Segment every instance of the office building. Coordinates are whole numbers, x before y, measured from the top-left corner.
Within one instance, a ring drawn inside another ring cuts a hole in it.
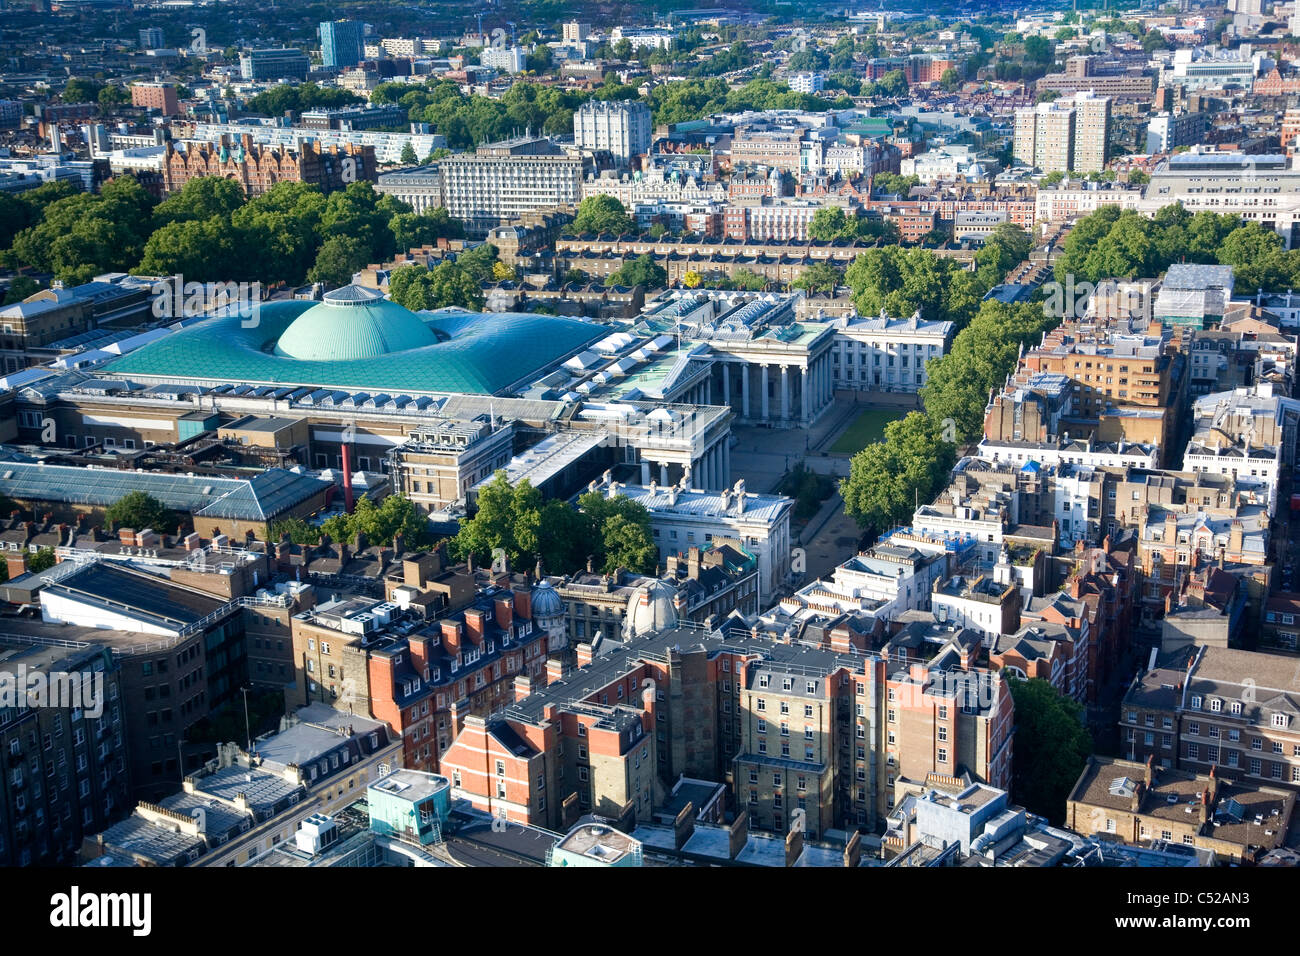
[[[349,20],[322,21],[319,25],[319,32],[323,65],[329,68],[345,68],[357,65],[363,57],[363,24]]]
[[[310,58],[299,50],[287,48],[253,50],[240,56],[240,70],[243,80],[256,81],[291,80],[306,81],[310,68]]]

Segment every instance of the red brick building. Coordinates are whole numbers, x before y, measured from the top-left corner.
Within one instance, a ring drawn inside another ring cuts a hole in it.
[[[131,85],[132,106],[156,110],[164,116],[174,116],[180,112],[176,85],[172,83],[158,82],[136,83]]]
[[[164,189],[169,193],[181,189],[191,179],[203,176],[218,176],[239,182],[249,196],[262,195],[278,182],[303,182],[319,186],[325,193],[344,188],[350,183],[362,181],[377,182],[377,167],[374,148],[370,146],[333,147],[323,152],[311,141],[304,141],[300,151],[253,144],[250,136],[244,136],[239,143],[232,144],[227,140],[214,144],[188,143],[182,151],[171,144],[167,144],[163,167]]]

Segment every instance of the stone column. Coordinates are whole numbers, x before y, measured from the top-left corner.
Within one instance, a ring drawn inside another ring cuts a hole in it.
[[[766,422],[769,420],[769,401],[768,378],[768,366],[765,364],[760,367],[760,397],[761,421]]]
[[[747,420],[750,418],[750,383],[751,371],[748,365],[746,364],[741,366],[742,401],[741,418]]]
[[[729,363],[725,362],[721,362],[722,372],[723,404],[729,408],[731,405],[731,399],[729,373]]]
[[[790,398],[789,365],[781,365],[781,414],[783,423],[788,422],[789,418]]]
[[[801,368],[800,372],[799,381],[801,404],[801,423],[806,426],[811,422],[811,412],[809,391],[813,381],[810,375],[811,368]]]
[[[641,463],[641,482],[643,486],[648,486],[651,479],[650,461],[643,459]]]

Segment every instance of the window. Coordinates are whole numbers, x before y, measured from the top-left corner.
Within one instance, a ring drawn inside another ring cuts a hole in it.
[[[937,753],[937,762],[942,764],[947,762],[947,752],[946,748],[938,748]]]

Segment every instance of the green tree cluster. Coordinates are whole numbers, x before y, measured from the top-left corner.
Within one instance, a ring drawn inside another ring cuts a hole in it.
[[[129,271],[146,275],[181,274],[193,281],[258,281],[265,284],[311,280],[342,284],[367,263],[386,260],[396,251],[450,237],[463,237],[463,227],[441,208],[417,215],[408,204],[377,192],[368,182],[354,183],[325,197],[316,187],[296,182],[280,182],[262,195],[246,200],[239,183],[218,177],[198,177],[157,205],[131,176],[110,179],[99,195],[73,193],[64,184],[50,184],[16,197],[0,197],[0,238],[7,249],[4,258],[10,264],[50,272],[67,283],[82,282],[103,271]]]
[[[1115,207],[1105,207],[1079,220],[1067,238],[1053,269],[1058,282],[1095,282],[1112,278],[1155,278],[1173,264],[1182,262],[1233,265],[1235,287],[1240,290],[1274,292],[1300,286],[1300,250],[1286,250],[1280,236],[1273,229],[1229,215],[1204,211],[1193,214],[1177,204],[1161,208],[1152,220],[1130,210],[1121,212]]]
[[[462,560],[472,555],[478,563],[487,563],[500,548],[513,566],[527,566],[540,559],[547,571],[572,574],[585,566],[589,557],[605,573],[621,567],[639,573],[651,573],[655,568],[657,551],[652,538],[648,511],[641,505],[621,495],[611,498],[594,491],[580,497],[577,510],[561,500],[544,501],[540,491],[525,480],[511,487],[504,471],[500,471],[478,494],[476,515],[464,523],[451,544],[451,555]]]
[[[153,200],[134,178],[122,175],[106,182],[99,194],[75,193],[44,204],[38,220],[17,232],[13,237],[7,259],[12,263],[30,266],[40,271],[53,273],[55,277],[69,284],[82,283],[102,272],[128,271],[139,262],[142,250],[151,232]]]
[[[641,286],[648,290],[661,289],[667,286],[667,274],[665,269],[657,264],[648,252],[634,259],[625,261],[621,268],[610,275],[606,284],[627,287]]]
[[[577,235],[592,233],[609,233],[615,235],[623,235],[634,231],[635,226],[622,203],[615,197],[607,195],[593,195],[580,201],[575,218],[568,228],[571,233]]]
[[[956,461],[956,446],[945,440],[940,427],[924,412],[911,412],[905,418],[891,422],[886,426],[883,440],[870,444],[851,458],[849,477],[842,481],[840,487],[846,513],[855,519],[862,528],[882,532],[892,526],[906,521],[914,510],[918,501],[928,501]]]
[[[396,535],[401,535],[407,548],[418,549],[427,547],[435,542],[428,520],[409,499],[397,494],[387,496],[378,505],[365,493],[355,502],[353,513],[336,515],[323,521],[320,531],[334,541],[351,543],[360,533],[370,545],[391,545]],[[287,528],[291,534],[296,530],[302,533],[301,528]]]
[[[406,108],[411,121],[429,123],[443,135],[453,150],[471,149],[482,143],[502,139],[517,130],[530,129],[548,134],[571,134],[573,113],[586,97],[580,94],[528,81],[515,82],[500,99],[462,92],[458,85],[447,81],[431,81],[419,86],[396,82],[380,84],[371,94],[371,102],[377,104],[396,104]]]
[[[246,104],[247,111],[272,116],[283,116],[287,111],[299,112],[316,109],[334,109],[358,104],[364,102],[362,98],[340,87],[322,87],[312,81],[296,84],[279,84],[249,99]]]

